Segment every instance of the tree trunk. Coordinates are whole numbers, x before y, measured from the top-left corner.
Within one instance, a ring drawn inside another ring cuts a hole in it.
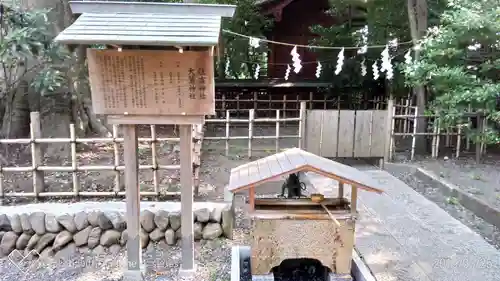
[[[68,71],[68,83],[71,94],[71,120],[75,125],[78,135],[84,135],[90,133],[96,133],[101,136],[110,136],[110,129],[93,113],[90,93],[90,89],[88,83],[86,60],[86,46],[80,45],[75,49],[73,54],[75,61]],[[72,24],[73,20],[73,16],[67,0],[61,0],[61,11],[59,21],[59,23],[63,26],[59,28],[59,33],[64,28]]]
[[[28,103],[27,84],[25,81],[21,81],[18,88],[14,92],[7,94],[4,102],[4,109],[2,121],[2,126],[0,134],[2,138],[10,139],[23,138],[29,137],[30,130],[29,123],[30,125],[29,101]],[[0,162],[5,162],[6,159],[10,159],[12,156],[19,155],[18,150],[27,146],[15,144],[6,144],[2,146],[2,150],[0,153]]]
[[[408,15],[411,34],[414,46],[418,46],[420,39],[424,36],[427,29],[428,13],[427,0],[407,0]],[[416,105],[419,116],[423,115],[427,107],[427,101],[426,92],[424,86],[418,86],[413,89],[413,93],[416,99]],[[428,151],[428,143],[426,140],[426,136],[417,136],[415,144],[415,152],[422,155]],[[417,133],[425,133],[427,129],[427,118],[420,118],[417,122]],[[420,49],[415,47],[415,60],[418,61],[420,57]]]
[[[20,138],[27,137],[30,131],[29,126],[29,113],[28,90],[28,86],[26,81],[22,81],[17,89],[13,92],[7,95],[7,99],[5,105],[4,114],[2,120],[2,127],[1,134],[3,138]]]
[[[110,130],[95,114],[92,109],[92,104],[90,94],[90,89],[88,83],[88,79],[86,74],[87,70],[86,63],[86,46],[81,45],[76,48],[75,53],[76,61],[73,66],[68,75],[69,85],[70,83],[70,89],[72,93],[71,104],[72,120],[79,134],[96,133],[102,136],[110,136]]]

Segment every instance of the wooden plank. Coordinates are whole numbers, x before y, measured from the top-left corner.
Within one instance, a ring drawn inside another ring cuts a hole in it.
[[[31,144],[32,152],[32,159],[33,175],[32,173],[33,181],[34,191],[37,196],[44,191],[45,184],[44,179],[44,172],[36,169],[38,166],[43,165],[43,157],[44,155],[42,149],[42,145],[33,141]],[[40,118],[40,112],[30,112],[31,130],[31,139],[37,139],[42,138],[42,134]],[[72,164],[77,164],[72,161]]]
[[[249,201],[250,211],[253,211],[255,208],[255,186],[251,186],[249,189]]]
[[[247,182],[244,184],[251,184],[259,181],[262,180],[262,179],[259,172],[258,164],[255,162],[251,162],[247,169],[248,173],[248,175]]]
[[[387,101],[387,108],[386,112],[387,116],[386,118],[385,131],[386,133],[384,138],[385,142],[384,147],[385,154],[384,155],[384,161],[387,162],[391,160],[392,155],[391,153],[392,149],[391,144],[392,136],[392,128],[394,112],[394,102],[392,93]]]
[[[373,130],[371,150],[370,157],[384,157],[385,153],[385,146],[387,131],[386,129],[388,116],[387,111],[381,110],[374,110],[373,113]]]
[[[346,169],[352,168],[337,162],[324,158],[318,157],[314,157],[314,155],[313,155],[307,158],[307,160],[308,164],[313,167],[324,171],[331,174],[338,175],[346,174],[350,171],[346,171]]]
[[[306,131],[305,135],[306,141],[306,150],[312,153],[316,154],[320,154],[320,144],[321,138],[320,140],[321,128],[321,121],[323,110],[307,110],[306,127]]]
[[[88,48],[87,53],[93,110],[96,114],[135,115],[215,115],[215,97],[213,57],[210,50],[204,51],[185,51],[181,54],[177,51],[159,50],[99,50]]]
[[[351,188],[351,212],[354,214],[358,213],[357,212],[357,202],[358,194],[357,196],[358,188],[359,187],[353,186]]]
[[[239,171],[243,169],[245,169],[249,166],[251,162],[244,164],[236,167],[230,170],[233,171]]]
[[[287,150],[283,152],[290,163],[293,170],[294,169],[298,168],[307,164],[304,159],[300,154],[300,151],[295,149],[290,149],[292,150]]]
[[[283,171],[279,163],[279,161],[275,155],[271,155],[267,161],[268,164],[271,172],[274,175],[278,175],[282,173],[283,173]]]
[[[291,199],[285,198],[281,198],[278,200],[274,198],[256,198],[256,204],[260,206],[272,206],[281,205],[285,203],[288,206],[320,206],[320,203],[312,202],[310,198],[297,198]],[[321,203],[330,206],[335,206],[349,202],[345,199],[341,198],[325,198]],[[312,209],[306,210],[304,209],[298,210],[291,208],[284,212],[302,212],[315,213],[313,212],[323,213],[323,210]],[[270,212],[276,211],[278,212],[282,212],[285,210],[267,210],[261,209],[261,211]],[[343,213],[346,211],[340,210],[332,210],[331,213]]]
[[[383,193],[383,189],[382,189],[380,184],[377,183],[376,185],[365,177],[358,179],[351,178],[350,176],[343,173],[336,174],[331,172],[327,172],[322,169],[314,168],[309,168],[310,171],[334,180],[343,182],[352,186],[357,186],[357,187],[367,191],[379,193]]]
[[[127,247],[127,257],[128,271],[134,272],[139,272],[142,261],[141,241],[139,236],[141,228],[140,223],[140,196],[138,168],[138,143],[137,130],[135,125],[123,125],[124,143],[124,159],[125,169],[124,174],[125,178],[126,200],[126,213],[128,240],[126,247]]]
[[[353,167],[315,155],[302,150],[301,154],[306,159],[311,171],[313,171],[327,177],[349,184],[355,184],[359,187],[369,191],[382,192],[383,184],[364,171],[361,171]]]
[[[229,189],[231,189],[236,186],[239,182],[239,171],[236,171],[232,170],[230,174],[229,185]]]
[[[193,145],[192,138],[192,125],[180,125],[179,129],[180,135],[180,162],[181,168],[180,172],[181,190],[181,215],[182,213],[181,222],[181,254],[182,252],[181,267],[184,270],[193,270],[195,265],[194,262],[194,230],[192,222],[194,221],[193,214],[193,203],[194,189],[192,157],[192,149]]]
[[[247,167],[238,170],[238,181],[236,184],[237,187],[240,187],[245,185],[249,182],[248,177],[248,165],[245,166]]]
[[[300,169],[292,169],[277,175],[271,176],[273,177],[268,178],[252,183],[240,185],[239,187],[234,189],[230,189],[229,191],[234,192],[241,192],[248,189],[253,186],[259,186],[271,181],[279,180],[281,176],[284,176],[288,174],[300,172],[302,170]]]
[[[325,157],[337,157],[338,134],[339,114],[339,110],[325,110],[324,113],[323,125],[322,140],[321,150],[319,155]]]
[[[260,181],[262,179],[272,177],[279,174],[284,173],[275,154],[267,157],[248,163],[239,166],[231,170],[230,179],[229,190],[234,190],[252,183]],[[287,158],[283,163],[286,164],[287,162]]]
[[[282,172],[286,172],[292,170],[296,166],[292,166],[292,165],[289,161],[286,156],[283,152],[282,152],[275,155],[281,168]]]
[[[338,149],[338,157],[353,157],[354,128],[355,124],[355,111],[349,110],[341,110],[339,113],[339,128],[338,132],[339,136]]]
[[[257,163],[259,171],[261,178],[268,178],[273,176],[273,175],[269,167],[269,165],[268,163],[270,158],[268,157],[264,158],[262,158],[258,160],[257,160],[256,164]]]
[[[360,110],[356,112],[355,123],[356,121],[355,128],[354,151],[354,157],[370,157],[371,139],[372,134],[371,133],[372,127],[371,129],[372,110]]]
[[[131,124],[160,125],[173,124],[177,125],[188,124],[199,124],[201,125],[205,123],[205,118],[201,115],[182,115],[160,116],[134,115],[107,115],[107,122],[112,125],[114,124],[118,125],[123,124]]]
[[[265,168],[261,174],[259,164],[262,162],[256,161],[252,162],[237,170],[239,177],[233,176],[233,179],[237,179],[237,182],[230,181],[229,191],[238,192],[249,188],[252,186],[257,186],[274,179],[279,176],[285,174],[298,172],[306,170],[315,172],[329,178],[344,182],[348,184],[352,184],[369,191],[378,192],[382,192],[383,185],[366,173],[355,168],[324,158],[306,151],[301,150],[297,148],[293,148],[284,152],[273,155],[266,162],[272,175],[269,177]],[[303,164],[305,164],[305,168],[302,168]],[[232,173],[237,173],[233,169]]]

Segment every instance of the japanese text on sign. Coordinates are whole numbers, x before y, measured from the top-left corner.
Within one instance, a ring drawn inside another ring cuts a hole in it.
[[[93,104],[97,114],[103,114],[176,115],[180,114],[195,115],[207,115],[214,114],[215,109],[214,100],[213,61],[209,52],[185,52],[181,54],[174,51],[129,51],[99,50],[89,49],[88,53],[89,61],[89,71]]]

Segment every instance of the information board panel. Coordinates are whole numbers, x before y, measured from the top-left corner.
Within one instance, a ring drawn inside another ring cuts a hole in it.
[[[175,115],[215,115],[215,98],[213,57],[210,51],[185,51],[181,53],[177,51],[153,50],[109,50],[87,49],[90,86],[91,87],[93,108],[96,114],[115,115],[158,115],[162,116]]]

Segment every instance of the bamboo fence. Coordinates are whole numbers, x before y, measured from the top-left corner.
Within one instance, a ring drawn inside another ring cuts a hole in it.
[[[304,131],[306,106],[306,102],[302,101],[300,104],[299,117],[282,118],[282,110],[275,110],[275,118],[255,118],[255,109],[248,109],[248,118],[231,118],[231,112],[236,110],[226,110],[224,119],[207,119],[205,124],[224,124],[225,130],[225,136],[221,136],[209,137],[205,136],[204,140],[218,141],[223,140],[225,143],[225,155],[229,157],[230,151],[230,140],[247,140],[247,154],[250,159],[252,157],[253,145],[253,141],[260,139],[274,140],[276,153],[280,152],[280,140],[285,139],[297,139],[297,147],[303,148]],[[257,124],[274,124],[275,130],[275,135],[263,135],[257,136],[254,129]],[[245,124],[248,128],[248,135],[240,136],[230,136],[231,124]],[[289,123],[293,122],[298,124],[298,134],[294,135],[287,135],[281,134],[280,129],[285,122]]]
[[[473,112],[469,112],[464,116],[466,119],[466,124],[461,125],[454,127],[442,128],[440,118],[436,115],[424,115],[419,112],[417,107],[408,102],[403,105],[395,105],[389,113],[392,117],[389,151],[389,159],[392,160],[396,151],[395,142],[395,137],[404,138],[411,138],[410,160],[415,160],[415,152],[416,140],[418,136],[424,136],[431,139],[431,157],[435,159],[439,156],[440,149],[446,148],[454,150],[453,157],[459,158],[462,152],[471,152],[472,141],[469,136],[465,134],[463,126],[471,126],[473,122],[474,117],[477,121],[476,127],[483,131],[487,126],[487,120],[479,114]],[[486,153],[486,146],[484,142],[478,142],[475,149],[477,159]],[[418,122],[423,122],[424,119],[427,123],[432,125],[426,129],[426,132],[417,133]]]
[[[121,190],[121,185],[120,172],[126,168],[120,164],[120,156],[119,145],[125,139],[118,137],[118,126],[113,126],[112,134],[111,138],[77,138],[74,124],[70,124],[70,134],[69,138],[42,138],[41,130],[40,115],[38,112],[32,112],[30,116],[31,120],[30,127],[30,138],[22,139],[0,139],[0,144],[26,144],[30,145],[31,151],[31,166],[16,167],[0,166],[0,198],[9,197],[29,197],[33,198],[46,197],[76,197],[125,196],[125,191]],[[138,141],[148,143],[151,148],[151,164],[145,165],[139,165],[139,170],[151,170],[153,173],[153,191],[140,191],[141,196],[180,196],[180,192],[160,192],[158,172],[161,170],[179,170],[181,165],[161,165],[158,163],[157,148],[158,144],[166,142],[180,142],[180,138],[157,138],[156,125],[150,125],[151,137],[147,138],[139,138]],[[88,144],[93,143],[113,143],[113,149],[114,163],[111,165],[78,165],[77,152],[77,144],[80,143]],[[78,172],[91,172],[93,171],[112,171],[115,173],[113,191],[103,192],[85,191],[81,190],[78,177]],[[43,155],[41,145],[53,143],[69,144],[71,149],[71,166],[48,166],[42,165],[43,161]],[[12,192],[6,193],[3,186],[5,172],[31,172],[33,180],[33,192]],[[72,174],[72,191],[54,192],[44,192],[45,185],[44,172],[67,172]],[[193,157],[195,188],[195,192],[197,195],[197,187],[201,149],[201,145],[203,138],[203,133],[202,126],[193,126]]]
[[[39,112],[31,112],[30,138],[20,139],[0,139],[0,144],[28,144],[31,149],[31,165],[22,167],[0,166],[0,198],[9,197],[29,197],[33,198],[48,197],[102,197],[125,196],[125,191],[121,190],[121,177],[120,173],[125,167],[120,164],[120,156],[119,145],[124,139],[118,136],[118,126],[113,126],[112,137],[108,138],[77,138],[75,131],[75,126],[70,124],[70,138],[42,138]],[[308,106],[307,101],[300,101],[298,108],[298,113],[286,118],[282,108],[274,110],[276,117],[255,117],[256,109],[239,110],[249,117],[234,117],[232,113],[238,109],[228,109],[224,111],[224,118],[205,119],[205,124],[221,125],[225,128],[223,136],[205,136],[203,132],[203,126],[193,126],[193,145],[194,155],[193,160],[195,187],[195,194],[198,194],[198,188],[201,152],[203,140],[224,142],[224,152],[226,156],[230,155],[230,141],[241,140],[246,141],[246,153],[250,159],[256,150],[254,140],[274,140],[274,150],[280,153],[284,140],[296,140],[297,147],[304,149],[306,113]],[[388,161],[392,160],[396,151],[396,138],[411,138],[410,158],[414,161],[417,136],[425,136],[432,139],[432,148],[431,157],[437,158],[442,145],[455,149],[455,157],[459,157],[461,152],[470,150],[472,141],[464,134],[462,127],[442,129],[436,116],[426,116],[418,112],[409,99],[386,101],[379,99],[371,101],[376,105],[375,109],[383,109],[389,107],[388,113],[387,138],[389,142],[387,147]],[[146,143],[151,147],[151,164],[138,166],[140,171],[148,170],[152,171],[153,191],[141,191],[141,196],[179,196],[181,192],[168,192],[160,191],[159,170],[179,170],[181,165],[163,165],[159,164],[157,153],[158,145],[165,142],[180,142],[178,137],[157,138],[156,125],[150,125],[151,136],[147,138],[139,138],[139,142]],[[114,159],[112,165],[78,165],[77,152],[77,146],[81,143],[112,143]],[[106,191],[100,192],[82,190],[79,181],[78,172],[91,172],[94,171],[114,171],[114,180],[113,191]],[[69,166],[44,166],[41,144],[57,143],[69,144],[71,148],[71,161]],[[11,172],[15,173],[32,172],[33,192],[4,192],[4,172]],[[50,192],[44,192],[45,183],[44,172],[66,172],[72,175],[72,191]],[[275,128],[274,134],[256,135],[255,128],[268,125]],[[424,118],[433,126],[424,133],[417,133],[417,124]],[[248,127],[248,134],[237,136],[231,136],[231,127],[238,126]],[[285,123],[293,123],[297,130],[297,134],[284,134],[282,128]],[[476,149],[485,154],[486,148],[484,144],[476,144]],[[476,116],[473,112],[467,115],[469,124]],[[486,125],[482,119],[482,128]]]
[[[247,92],[226,92],[222,91],[216,93],[215,101],[216,105],[216,116],[209,116],[209,118],[225,118],[228,111],[234,117],[247,117],[250,109],[254,109],[255,117],[274,117],[276,110],[280,110],[281,118],[298,117],[301,109],[300,104],[305,101],[307,109],[311,110],[315,109],[331,110],[337,110],[341,107],[347,110],[364,110],[373,109],[382,110],[388,104],[384,97],[377,97],[371,98],[367,97],[363,98],[362,102],[355,103],[349,100],[344,96],[337,96],[319,95],[311,91],[305,92],[299,92],[299,91],[282,94],[270,94],[265,91],[250,90]],[[399,99],[398,103],[404,104],[409,99]]]

